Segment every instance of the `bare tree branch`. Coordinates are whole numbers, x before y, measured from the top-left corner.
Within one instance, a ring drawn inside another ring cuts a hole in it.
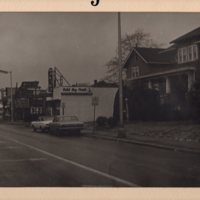
[[[137,29],[133,34],[126,34],[122,37],[121,41],[122,53],[122,61],[123,63],[130,52],[134,47],[147,47],[158,48],[162,46],[164,44],[159,44],[154,41],[152,39],[150,34],[145,32],[141,29]],[[118,79],[116,71],[118,66],[118,57],[116,56],[114,56],[106,65],[108,69],[106,79],[107,81],[110,77],[110,82],[112,82],[111,79],[117,81]]]

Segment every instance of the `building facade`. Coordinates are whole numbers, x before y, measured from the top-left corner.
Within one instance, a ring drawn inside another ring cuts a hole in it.
[[[55,105],[53,106],[49,106],[49,113],[53,114],[54,115],[69,115],[67,116],[73,115],[77,116],[80,120],[86,122],[90,122],[94,120],[94,117],[97,118],[100,116],[109,117],[113,117],[114,101],[117,90],[117,88],[115,87],[106,87],[84,86],[86,87],[80,86],[69,86],[65,87],[60,87],[54,88],[53,97],[50,99],[49,97],[49,105]],[[95,107],[95,117],[94,114],[94,105]]]
[[[13,88],[13,99],[14,119],[16,120],[20,120],[29,121],[37,119],[39,115],[45,115],[46,113],[46,99],[48,95],[47,91],[40,88],[39,83],[38,81],[25,81],[23,82],[22,82],[20,87]],[[3,98],[4,112],[4,119],[8,119],[10,118],[11,108],[11,103],[10,88],[6,88],[6,94]]]
[[[160,95],[161,103],[172,103],[180,109],[184,105],[181,105],[181,101],[187,94],[190,90],[195,80],[200,80],[200,49],[199,51],[200,43],[200,27],[190,32],[185,34],[170,42],[171,46],[167,49],[151,48],[141,48],[137,47],[133,49],[127,58],[124,65],[124,69],[126,69],[127,77],[125,83],[129,88],[133,88],[139,85],[150,89],[154,89],[159,91]]]

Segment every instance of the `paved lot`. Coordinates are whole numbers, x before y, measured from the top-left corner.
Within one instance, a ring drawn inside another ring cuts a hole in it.
[[[200,158],[198,154],[183,152],[176,152],[169,150],[150,147],[96,139],[83,137],[67,137],[61,138],[41,133],[35,133],[29,128],[22,126],[9,126],[1,124],[0,129],[0,187],[9,186],[33,186],[44,187],[42,186],[68,187],[72,186],[79,187],[95,186],[99,187],[104,186],[108,187],[123,186],[154,186],[158,187],[165,186],[200,186]]]

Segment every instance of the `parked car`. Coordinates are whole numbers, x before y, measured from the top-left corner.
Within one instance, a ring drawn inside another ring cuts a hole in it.
[[[50,127],[49,132],[56,135],[61,135],[59,136],[66,134],[76,134],[80,135],[81,131],[84,127],[84,123],[80,121],[79,120],[76,116],[56,116],[53,121],[54,122],[50,123]]]
[[[43,132],[45,131],[49,131],[49,126],[51,122],[52,124],[53,118],[54,117],[42,116],[44,117],[39,117],[37,121],[33,121],[31,122],[31,126],[33,129],[33,131],[37,131],[38,130]]]

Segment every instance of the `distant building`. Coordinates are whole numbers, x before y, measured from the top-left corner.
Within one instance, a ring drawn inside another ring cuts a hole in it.
[[[14,118],[16,120],[25,120],[30,121],[37,118],[38,116],[47,114],[46,113],[46,99],[48,95],[47,91],[40,88],[39,83],[38,81],[24,81],[19,88],[13,88],[13,98]],[[3,105],[4,119],[9,119],[10,117],[11,109],[11,88],[6,88],[6,92],[4,97],[3,98]]]

